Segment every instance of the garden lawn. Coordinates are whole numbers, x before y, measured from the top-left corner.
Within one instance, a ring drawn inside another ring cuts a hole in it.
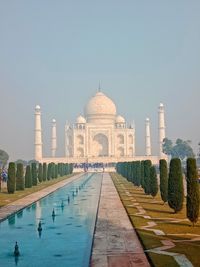
[[[176,246],[166,251],[184,254],[191,263],[195,266],[200,266],[200,253],[197,252],[200,250],[200,219],[197,223],[194,228],[186,216],[186,200],[184,203],[182,211],[175,214],[171,208],[169,207],[167,203],[163,204],[162,200],[159,193],[155,198],[145,194],[142,188],[137,187],[118,174],[112,172],[111,176],[124,206],[143,246],[145,251],[153,266],[163,267],[165,266],[176,267],[178,264],[173,257],[159,254],[145,250],[154,249],[164,245],[160,242],[163,240],[171,240]],[[163,231],[166,235],[157,235],[152,231],[140,228],[148,225],[148,222],[155,222],[156,225],[149,228]],[[139,209],[138,211],[137,206],[142,207],[145,211],[145,216],[151,216],[145,219],[142,215],[138,215]]]

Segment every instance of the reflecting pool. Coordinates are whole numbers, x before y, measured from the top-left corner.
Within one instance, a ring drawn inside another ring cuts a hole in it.
[[[24,267],[65,267],[88,267],[89,265],[92,244],[100,193],[102,178],[102,174],[85,174],[79,179],[69,184],[19,212],[11,216],[0,224],[0,266],[5,267],[15,266]],[[16,240],[19,248],[20,256],[14,258],[14,251]],[[55,216],[51,215],[54,211]]]

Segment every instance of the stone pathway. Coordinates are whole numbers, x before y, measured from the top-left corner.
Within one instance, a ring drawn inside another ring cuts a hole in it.
[[[131,224],[117,192],[109,174],[103,174],[103,178],[99,208],[94,239],[91,264],[92,267],[145,267],[150,266],[144,252],[139,240]]]
[[[79,178],[82,174],[78,174],[70,178],[59,182],[53,185],[47,187],[37,192],[31,194],[25,197],[15,201],[7,205],[0,208],[0,221],[3,220],[13,213],[14,213],[28,206],[38,200],[42,198],[60,188],[74,181]]]

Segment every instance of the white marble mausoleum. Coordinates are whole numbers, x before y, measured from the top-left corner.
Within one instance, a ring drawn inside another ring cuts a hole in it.
[[[41,162],[64,162],[73,163],[96,162],[108,163],[122,161],[131,161],[136,160],[151,159],[153,163],[158,163],[159,159],[167,157],[162,152],[162,142],[165,137],[164,107],[162,102],[159,107],[159,123],[158,127],[159,131],[159,151],[158,156],[151,155],[151,145],[150,122],[149,118],[146,118],[145,142],[146,152],[144,156],[137,156],[135,149],[135,128],[134,123],[130,124],[126,122],[125,118],[118,114],[115,103],[107,96],[99,90],[88,102],[85,107],[82,115],[78,116],[74,124],[65,124],[65,153],[64,157],[56,157],[57,144],[56,121],[54,118],[52,121],[51,157],[43,157],[42,150],[42,138],[41,115],[41,111],[40,106],[37,105],[35,109],[35,159]]]

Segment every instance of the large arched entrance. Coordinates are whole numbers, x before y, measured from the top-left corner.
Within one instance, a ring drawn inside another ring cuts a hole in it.
[[[109,152],[108,154],[109,148],[108,143],[108,139],[106,135],[100,133],[96,135],[95,135],[93,139],[92,148],[93,156],[103,157],[104,156],[108,156]]]

